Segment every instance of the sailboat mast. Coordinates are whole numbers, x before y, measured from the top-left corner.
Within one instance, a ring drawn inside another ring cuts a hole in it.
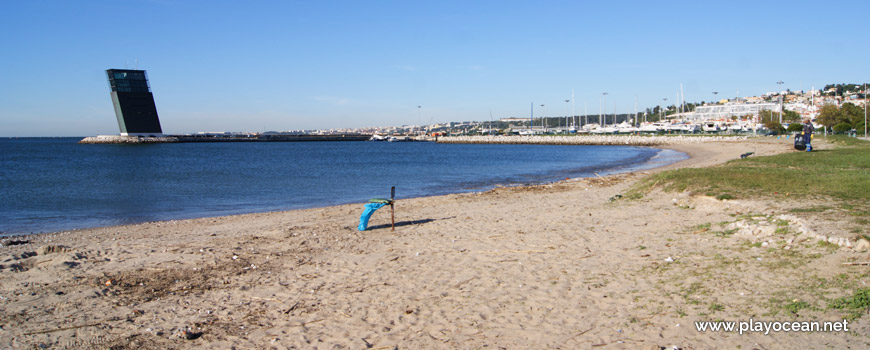
[[[588,105],[585,101],[584,104],[584,115],[585,121],[584,125],[588,125]]]
[[[683,112],[684,104],[685,106],[685,101],[683,91],[683,86],[681,82],[680,86],[680,90],[681,112]]]
[[[638,106],[638,99],[636,95],[635,102],[635,108],[634,123],[636,127],[639,126],[638,115],[637,104]]]

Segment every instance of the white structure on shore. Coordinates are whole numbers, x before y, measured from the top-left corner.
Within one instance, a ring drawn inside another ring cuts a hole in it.
[[[781,112],[781,105],[777,103],[753,103],[751,104],[730,104],[698,106],[693,112],[684,114],[685,119],[690,120],[699,120],[703,121],[725,119],[729,119],[733,116],[742,117],[747,115],[756,116],[763,110],[767,110],[778,113]]]
[[[709,142],[746,140],[747,136],[707,136],[703,137],[691,136],[649,136],[627,135],[584,135],[582,136],[455,136],[438,138],[437,142],[442,143],[477,144],[533,144],[556,145],[619,145],[642,146],[656,146],[674,144],[691,144]]]

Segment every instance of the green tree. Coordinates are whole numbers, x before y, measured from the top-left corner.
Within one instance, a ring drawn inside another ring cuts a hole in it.
[[[827,128],[830,128],[842,120],[842,115],[839,109],[835,105],[831,104],[827,104],[822,106],[820,110],[817,118],[817,122],[823,125]]]
[[[767,123],[774,122],[774,121],[778,123],[779,117],[770,110],[763,110],[759,112],[760,121],[761,123],[766,125]]]
[[[840,111],[844,122],[848,122],[853,125],[855,125],[864,120],[864,112],[863,108],[857,106],[851,103],[846,102],[840,107]]]
[[[782,121],[792,123],[801,121],[801,115],[798,113],[794,111],[790,110],[784,110]]]

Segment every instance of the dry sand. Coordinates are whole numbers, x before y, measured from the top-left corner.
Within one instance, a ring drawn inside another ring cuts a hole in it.
[[[525,348],[602,349],[713,349],[868,348],[868,316],[850,323],[848,333],[806,333],[744,334],[696,331],[693,321],[722,320],[840,321],[843,316],[802,290],[807,280],[867,270],[860,266],[842,266],[842,261],[869,260],[867,254],[849,248],[831,249],[792,233],[761,237],[737,234],[721,237],[714,234],[718,223],[735,222],[741,214],[778,215],[794,204],[776,198],[760,201],[723,201],[685,194],[654,193],[639,200],[610,200],[647,173],[634,173],[524,187],[500,188],[486,192],[400,200],[396,205],[396,230],[391,232],[388,207],[375,213],[368,231],[356,231],[361,204],[315,209],[152,223],[27,236],[29,242],[0,248],[0,348],[55,348],[167,349],[171,348],[300,349],[521,349]],[[746,141],[672,146],[691,155],[691,159],[666,167],[709,166],[733,159],[748,151],[763,155],[789,151],[788,140],[755,139]],[[771,307],[772,299],[805,300],[819,307],[795,315]],[[811,215],[803,217],[810,229],[837,232],[836,226],[818,224]],[[752,245],[763,240],[769,247]]]

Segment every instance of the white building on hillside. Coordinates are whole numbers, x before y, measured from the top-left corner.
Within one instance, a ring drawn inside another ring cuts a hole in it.
[[[779,103],[761,103],[739,104],[729,104],[720,105],[709,105],[696,107],[694,111],[685,115],[685,118],[689,120],[708,120],[729,119],[733,116],[739,117],[748,116],[758,116],[761,110],[769,110],[778,113],[782,110]]]

